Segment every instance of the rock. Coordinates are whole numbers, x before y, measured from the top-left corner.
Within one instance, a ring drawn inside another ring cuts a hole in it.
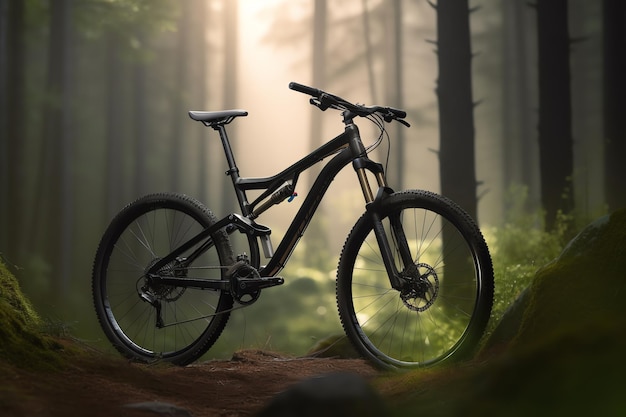
[[[334,373],[304,380],[276,396],[256,417],[316,417],[320,416],[329,417],[383,417],[389,414],[383,401],[376,391],[360,376],[352,373]]]
[[[127,408],[136,409],[164,416],[173,417],[193,417],[189,411],[185,409],[169,403],[159,402],[142,402],[140,403],[134,403],[125,405],[122,407]]]
[[[559,333],[578,332],[595,323],[610,321],[626,315],[626,304],[622,302],[626,290],[626,209],[622,209],[608,216],[604,216],[591,223],[566,245],[559,257],[539,270],[531,284],[505,313],[483,349],[488,350],[496,346],[512,343],[517,345],[531,343],[539,339]]]

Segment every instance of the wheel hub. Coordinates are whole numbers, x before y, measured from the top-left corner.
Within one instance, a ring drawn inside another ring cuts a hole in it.
[[[439,292],[439,280],[436,272],[432,266],[424,263],[417,263],[404,270],[402,275],[405,280],[405,285],[399,294],[405,306],[411,310],[421,312],[426,310],[432,306]]]
[[[148,277],[148,271],[162,259],[157,257],[150,262],[144,271],[144,285],[140,291],[140,296],[142,299],[146,299],[145,293],[151,294],[148,298],[157,299],[169,302],[178,300],[184,293],[186,289],[185,287],[178,287],[171,285],[166,285],[155,282]],[[158,275],[165,277],[185,278],[187,275],[187,268],[183,266],[184,259],[177,258],[177,259],[165,265],[158,271]]]

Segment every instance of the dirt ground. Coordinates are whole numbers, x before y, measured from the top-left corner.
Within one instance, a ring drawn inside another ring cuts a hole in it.
[[[14,416],[52,417],[61,416],[83,416],[98,417],[125,416],[130,417],[169,416],[218,416],[222,417],[253,416],[274,396],[296,382],[310,377],[337,372],[352,372],[367,378],[376,376],[378,372],[364,360],[321,358],[291,358],[263,351],[245,350],[234,354],[231,360],[201,362],[185,367],[176,367],[162,364],[152,365],[142,365],[100,354],[79,355],[60,371],[28,371],[0,363],[0,415],[7,417]],[[146,405],[141,403],[164,403],[163,407],[153,404]]]

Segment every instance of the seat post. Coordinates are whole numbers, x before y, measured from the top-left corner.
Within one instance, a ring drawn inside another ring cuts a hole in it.
[[[235,161],[234,156],[228,137],[224,124],[219,124],[211,126],[219,132],[220,138],[222,143],[226,158],[227,162],[229,168],[226,174],[232,176],[234,181],[238,175],[239,171]]]
[[[228,137],[225,126],[225,124],[220,123],[210,126],[219,132],[220,137],[224,150],[229,170],[226,171],[226,175],[230,176],[232,181],[237,198],[243,215],[247,216],[249,214],[247,197],[242,189],[238,185],[240,179],[239,170],[236,164],[234,156]]]

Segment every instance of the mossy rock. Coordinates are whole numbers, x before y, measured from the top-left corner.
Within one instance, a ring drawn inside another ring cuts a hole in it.
[[[598,219],[586,227],[568,244],[559,257],[539,270],[530,286],[521,294],[519,299],[509,308],[485,345],[486,350],[506,344],[522,345],[560,333],[570,333],[606,322],[610,323],[626,315],[626,304],[622,301],[626,291],[626,208]]]
[[[518,333],[514,341],[515,344],[521,344],[560,332],[567,332],[586,328],[590,326],[613,322],[626,316],[626,304],[623,300],[626,293],[626,210],[620,210],[591,224],[572,240],[557,259],[540,270],[531,284],[529,301]]]
[[[60,358],[57,352],[60,346],[57,342],[41,333],[42,321],[21,291],[18,282],[0,259],[0,341],[0,359],[18,367],[33,369],[54,369],[60,365]]]

